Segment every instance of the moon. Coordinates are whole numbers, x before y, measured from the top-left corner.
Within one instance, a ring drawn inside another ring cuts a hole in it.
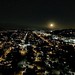
[[[50,28],[54,29],[52,28],[54,28],[54,24],[50,24]]]
[[[48,26],[49,29],[54,29],[55,28],[55,24],[53,23],[49,23]]]
[[[51,24],[50,23],[50,27],[53,27],[55,25]]]

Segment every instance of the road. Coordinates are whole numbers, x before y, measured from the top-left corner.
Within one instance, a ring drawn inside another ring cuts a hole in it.
[[[48,46],[53,46],[53,44],[46,39],[44,39],[41,35],[40,37],[37,33],[33,32],[33,34],[34,34],[38,37],[44,41],[50,45]]]

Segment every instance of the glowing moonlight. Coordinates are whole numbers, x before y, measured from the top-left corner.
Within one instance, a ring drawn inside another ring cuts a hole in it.
[[[48,24],[48,28],[53,29],[55,28],[55,26],[52,22],[51,24]]]
[[[51,24],[50,23],[50,27],[53,27],[55,25]]]

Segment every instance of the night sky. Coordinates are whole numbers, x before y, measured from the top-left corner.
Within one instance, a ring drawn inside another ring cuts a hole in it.
[[[62,0],[33,0],[35,1],[31,0],[2,0],[2,1],[0,0],[0,24],[1,24],[0,26],[1,28],[3,23],[5,28],[7,26],[4,24],[9,24],[10,28],[9,26],[10,30],[12,27],[19,28],[19,27],[21,28],[25,28],[27,27],[31,29],[49,29],[48,27],[50,26],[47,26],[51,23],[53,23],[55,27],[53,28],[56,29],[71,28],[75,28],[75,2],[72,2],[72,0],[64,0],[66,1]]]

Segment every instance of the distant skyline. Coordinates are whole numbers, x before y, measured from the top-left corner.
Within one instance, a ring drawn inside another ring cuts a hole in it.
[[[16,27],[14,28],[18,28],[22,26],[22,28],[26,27],[34,29],[49,29],[48,26],[49,24],[53,23],[55,27],[53,28],[56,29],[61,29],[68,28],[66,29],[71,28],[75,28],[75,2],[74,2],[70,0],[71,1],[57,0],[34,0],[36,1],[29,0],[25,1],[27,0],[9,0],[11,1],[7,0],[4,0],[0,1],[0,23],[4,24],[8,23],[17,25],[15,26],[12,25],[8,28]]]

